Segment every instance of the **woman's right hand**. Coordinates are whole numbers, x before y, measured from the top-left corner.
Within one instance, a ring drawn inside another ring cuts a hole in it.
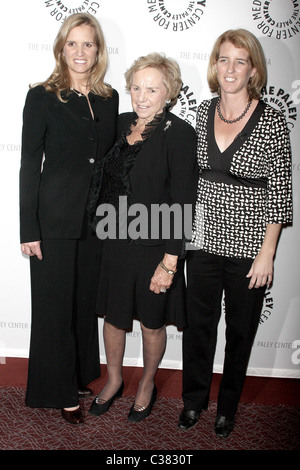
[[[21,250],[23,254],[30,256],[38,256],[36,257],[40,260],[42,260],[42,254],[40,245],[40,241],[36,241],[34,242],[30,242],[22,243],[21,246]]]

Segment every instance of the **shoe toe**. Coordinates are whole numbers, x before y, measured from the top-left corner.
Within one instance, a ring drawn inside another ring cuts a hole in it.
[[[200,412],[195,410],[191,410],[183,409],[183,410],[179,418],[178,427],[182,429],[188,429],[193,426],[197,423],[199,418]]]
[[[89,414],[93,416],[99,416],[107,412],[113,403],[116,399],[121,397],[123,393],[124,387],[124,383],[122,380],[122,383],[118,391],[108,400],[103,403],[98,403],[98,395],[93,401],[89,411]]]
[[[81,408],[80,407],[75,410],[69,411],[71,410],[62,409],[61,412],[62,416],[65,420],[71,424],[79,424],[83,422],[83,416]]]
[[[234,419],[227,418],[226,416],[221,416],[221,415],[216,418],[214,429],[215,427],[215,432],[217,436],[225,439],[229,436],[234,427]]]
[[[133,404],[128,415],[128,421],[136,423],[140,422],[150,415],[153,406],[156,400],[157,394],[157,390],[156,386],[154,386],[151,397],[150,401],[147,407],[140,411],[139,411],[135,409],[135,405]]]

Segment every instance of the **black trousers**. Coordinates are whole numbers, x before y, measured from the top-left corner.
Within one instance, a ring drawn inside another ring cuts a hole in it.
[[[97,317],[95,313],[95,301],[97,288],[98,274],[101,252],[101,241],[89,232],[81,240],[67,240],[47,239],[42,242],[43,261],[39,261],[35,256],[30,259],[31,271],[32,315],[28,378],[26,397],[26,405],[33,407],[49,407],[60,408],[76,406],[78,402],[78,387],[89,383],[100,376],[100,368]]]
[[[210,254],[199,250],[188,252],[187,261],[187,326],[183,333],[183,399],[185,408],[199,411],[208,407],[217,337],[217,330],[222,308],[222,296],[224,291],[225,301],[226,341],[223,373],[218,396],[218,414],[233,418],[236,412],[241,395],[253,343],[259,322],[264,297],[265,287],[248,289],[249,280],[246,276],[252,264],[252,259],[229,258]]]

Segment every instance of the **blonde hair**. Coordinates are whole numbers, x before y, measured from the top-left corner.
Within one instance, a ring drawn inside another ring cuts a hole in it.
[[[167,98],[170,102],[168,107],[171,108],[175,105],[182,86],[181,73],[180,68],[177,62],[170,58],[166,58],[164,54],[155,53],[151,53],[146,56],[143,56],[134,61],[131,67],[127,70],[125,74],[126,84],[126,89],[129,91],[131,87],[134,73],[147,67],[152,67],[157,69],[162,72],[164,77],[163,82],[167,90]]]
[[[63,53],[63,49],[71,30],[78,26],[85,25],[91,26],[94,30],[95,36],[95,40],[97,47],[97,54],[95,63],[90,73],[88,80],[88,85],[92,92],[106,98],[112,96],[112,87],[104,82],[104,77],[107,69],[108,59],[105,40],[103,32],[99,23],[93,15],[86,13],[79,13],[71,15],[65,20],[60,29],[54,42],[53,51],[56,63],[53,71],[48,79],[41,83],[48,91],[56,93],[58,98],[62,101],[61,92],[70,88],[71,84],[67,65]]]
[[[207,75],[208,84],[212,93],[219,92],[219,84],[217,79],[215,65],[219,57],[220,47],[223,43],[228,41],[238,48],[243,48],[247,50],[252,65],[256,70],[256,72],[252,78],[250,78],[248,85],[248,94],[250,99],[260,99],[261,89],[265,86],[267,79],[267,73],[266,62],[263,50],[259,41],[252,33],[244,29],[237,29],[235,30],[229,30],[225,32],[219,37],[215,43],[210,57]]]

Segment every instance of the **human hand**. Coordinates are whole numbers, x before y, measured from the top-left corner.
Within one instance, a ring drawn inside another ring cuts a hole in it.
[[[174,278],[174,274],[170,274],[165,271],[159,264],[156,269],[151,279],[150,286],[150,290],[157,294],[164,293],[171,287]],[[163,264],[173,271],[176,271],[177,260],[178,256],[165,254],[163,261]]]
[[[21,250],[23,254],[30,256],[38,256],[36,257],[40,260],[42,260],[42,254],[40,245],[40,241],[36,241],[34,242],[30,242],[22,243],[21,246]]]
[[[249,289],[262,287],[267,284],[267,288],[271,285],[273,278],[273,256],[262,251],[260,251],[254,260],[250,269],[246,277],[250,279],[249,285]]]

